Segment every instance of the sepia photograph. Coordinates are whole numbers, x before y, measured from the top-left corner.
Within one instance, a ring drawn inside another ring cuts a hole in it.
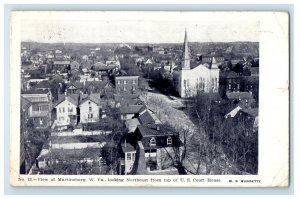
[[[221,176],[238,176],[250,181],[260,181],[261,155],[261,134],[266,135],[267,131],[261,131],[261,86],[260,70],[271,70],[271,66],[264,64],[266,52],[261,49],[262,22],[256,13],[236,12],[115,12],[111,11],[93,12],[15,12],[11,21],[16,40],[11,45],[16,45],[13,58],[18,65],[12,66],[15,77],[10,81],[18,100],[14,113],[19,116],[19,122],[14,122],[14,131],[10,133],[19,135],[14,139],[14,149],[18,148],[14,154],[15,165],[14,170],[17,176],[38,176],[37,181],[43,181],[41,177],[62,176],[58,181],[80,181],[68,176],[111,176],[102,182],[122,181],[122,177],[146,175],[151,176],[205,176],[210,178],[193,178],[193,182],[225,183]],[[288,134],[284,134],[283,145],[288,144]],[[226,182],[231,186],[235,178],[229,178]],[[288,170],[284,169],[284,176],[288,178]],[[284,160],[284,168],[288,167],[288,161]],[[19,16],[18,21],[14,23],[15,16]],[[284,154],[288,157],[288,151],[282,150]],[[286,17],[279,12],[278,17]],[[133,182],[143,182],[142,178]]]

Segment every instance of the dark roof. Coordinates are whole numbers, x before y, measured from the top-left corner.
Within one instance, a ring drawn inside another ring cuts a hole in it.
[[[234,72],[235,71],[231,71],[225,75],[225,77],[230,78],[234,78],[239,77],[238,73]]]
[[[144,125],[138,125],[137,129],[141,134],[143,137],[152,136],[170,135],[178,135],[172,129],[162,124],[148,124]]]
[[[125,141],[121,143],[122,150],[124,153],[128,152],[132,152],[136,150],[134,146],[132,144]]]
[[[111,85],[109,86],[114,87],[113,84],[108,81],[89,81],[91,82],[86,82],[86,88],[90,86],[91,85],[95,86],[97,88],[103,89],[106,87],[104,86]]]
[[[258,76],[259,72],[259,67],[252,67],[250,68],[251,74],[251,76]]]
[[[100,96],[101,95],[97,94],[93,93],[95,94],[89,94],[91,95],[84,94],[80,95],[80,100],[79,104],[81,104],[88,100],[90,100],[95,103],[96,103],[99,107],[101,103]]]
[[[38,82],[36,86],[34,87],[37,88],[51,88],[51,85],[49,81],[47,80],[39,82]]]
[[[67,83],[67,87],[66,85],[67,89],[71,86],[72,86],[72,85],[78,89],[80,89],[84,88],[84,84],[85,83],[81,82],[75,81],[77,82]]]
[[[246,76],[244,77],[245,83],[257,83],[257,85],[259,81],[259,77],[257,76]]]
[[[252,99],[253,97],[250,93],[246,92],[230,92],[226,93],[226,94],[229,100],[230,99]]]
[[[250,115],[254,117],[258,116],[258,108],[248,108],[246,109],[242,109],[241,111]]]
[[[67,95],[60,95],[58,96],[58,100],[56,106],[60,104],[62,102],[66,100],[66,96],[67,98],[67,100],[76,106],[78,106],[78,102],[79,94],[69,94]]]
[[[142,124],[155,124],[155,120],[154,119],[151,115],[149,111],[148,110],[146,111],[138,117],[139,122]]]
[[[128,105],[130,106],[120,107],[120,113],[123,114],[136,114],[141,112],[143,110],[148,108],[143,105]]]

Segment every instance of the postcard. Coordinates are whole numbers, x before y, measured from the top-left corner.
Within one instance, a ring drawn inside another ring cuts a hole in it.
[[[10,22],[10,180],[11,186],[92,186],[165,187],[289,187],[289,17],[288,12],[208,11],[12,11]]]

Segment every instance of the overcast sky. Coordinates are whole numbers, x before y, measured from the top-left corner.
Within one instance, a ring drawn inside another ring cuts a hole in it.
[[[258,21],[252,20],[220,20],[204,20],[202,17],[201,20],[194,19],[188,20],[145,20],[141,19],[137,20],[102,20],[94,19],[82,20],[78,19],[74,20],[67,20],[63,19],[59,20],[39,19],[38,17],[35,19],[26,19],[22,20],[21,31],[21,40],[24,41],[49,42],[49,43],[62,42],[93,43],[118,43],[122,42],[127,43],[131,42],[136,43],[178,43],[183,42],[185,28],[187,28],[188,34],[188,40],[192,42],[220,42],[243,41],[259,41]]]

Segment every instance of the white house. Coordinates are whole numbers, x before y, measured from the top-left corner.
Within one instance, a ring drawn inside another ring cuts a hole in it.
[[[100,94],[91,94],[89,95],[81,95],[80,104],[79,106],[80,110],[80,122],[82,123],[95,122],[99,121],[100,111],[101,107],[100,100]]]
[[[56,106],[56,110],[57,120],[56,125],[59,126],[63,126],[67,125],[76,124],[77,122],[77,115],[78,97],[80,95],[74,94],[71,94],[67,95],[63,95],[59,96],[59,98],[58,102]]]
[[[192,69],[190,66],[190,56],[187,36],[187,32],[185,30],[184,48],[183,53],[183,57],[181,69],[178,71],[174,71],[173,75],[174,75],[175,79],[174,84],[178,93],[182,97],[188,97],[192,96],[196,94],[198,90],[205,92],[211,92],[215,93],[218,92],[219,86],[219,69],[217,65],[216,61],[213,57],[211,65],[207,64],[201,64]]]

